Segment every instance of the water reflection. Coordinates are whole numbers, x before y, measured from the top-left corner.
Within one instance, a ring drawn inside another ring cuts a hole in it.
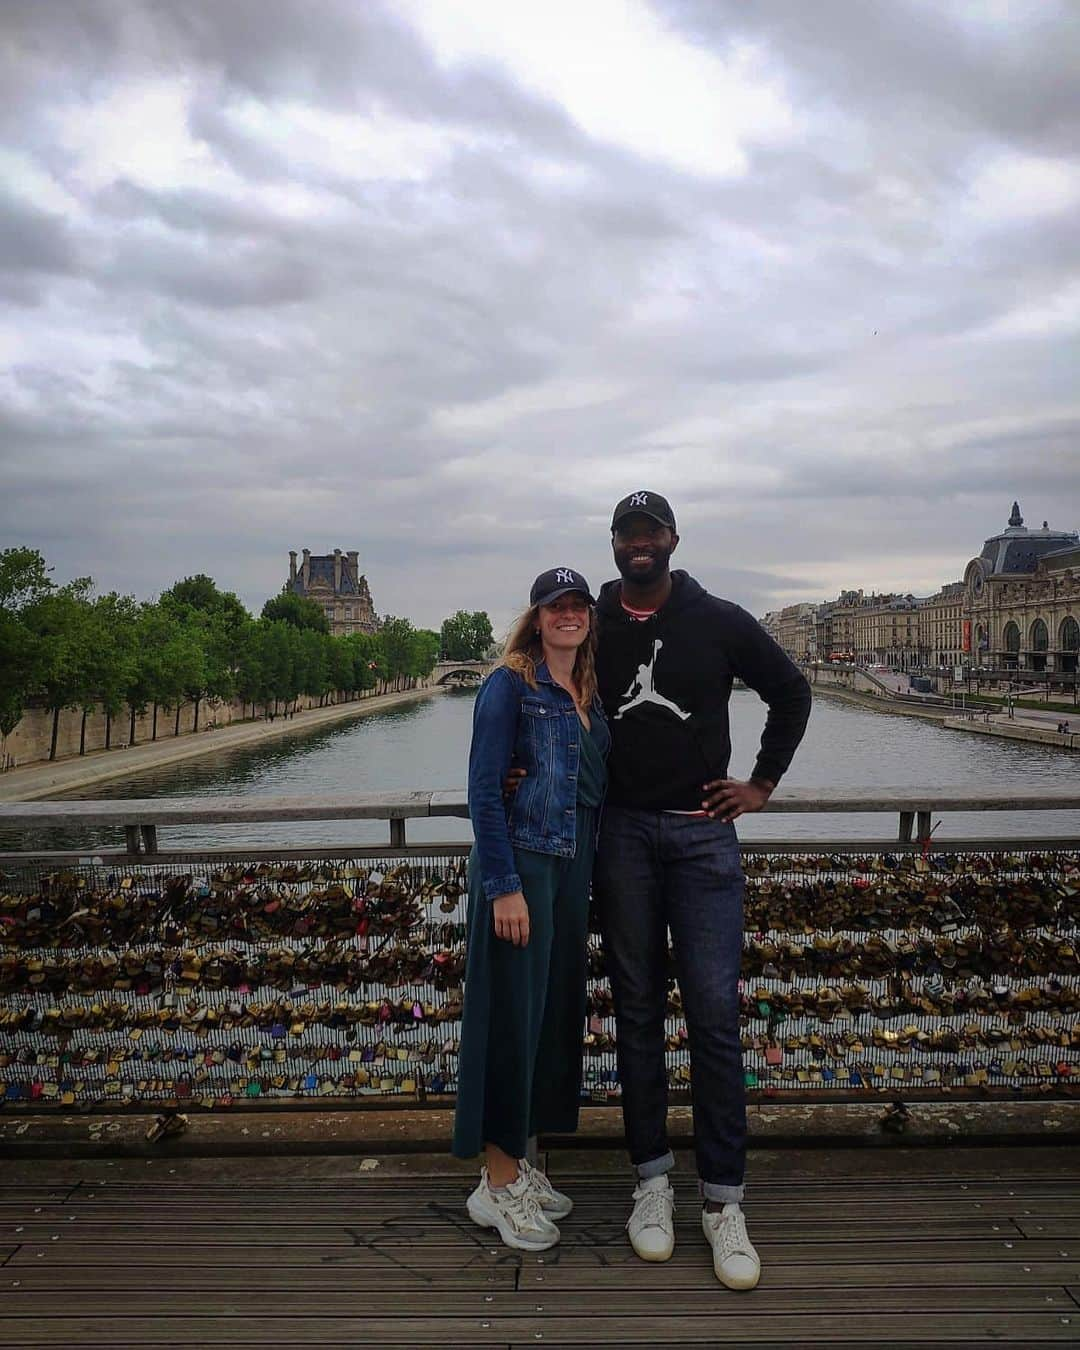
[[[396,789],[460,789],[464,787],[474,692],[454,691],[332,726],[155,770],[69,794],[72,798],[326,796]],[[1077,784],[1080,768],[1075,755],[1046,746],[987,738],[946,729],[934,722],[873,711],[823,696],[816,699],[807,734],[785,783],[806,788],[869,787],[1016,786],[1017,790]],[[387,822],[340,822],[170,828],[159,831],[160,846],[184,846],[387,843]],[[739,826],[744,839],[894,838],[896,818],[881,815],[765,816],[746,818]],[[943,816],[936,837],[1080,835],[1080,812],[993,812]],[[749,691],[737,691],[732,697],[733,775],[746,776],[751,770],[764,718],[764,705]],[[104,846],[123,843],[119,832],[83,831],[77,837],[58,831],[0,832],[2,847],[45,848]],[[468,821],[441,819],[408,822],[409,839],[418,842],[469,838]]]

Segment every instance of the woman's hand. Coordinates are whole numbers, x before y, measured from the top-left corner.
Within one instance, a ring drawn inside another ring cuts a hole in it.
[[[494,923],[496,936],[523,948],[528,944],[530,931],[528,906],[523,893],[519,891],[499,896],[493,903]]]

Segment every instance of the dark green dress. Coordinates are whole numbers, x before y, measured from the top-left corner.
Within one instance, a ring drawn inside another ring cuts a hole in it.
[[[581,729],[574,858],[565,858],[514,848],[514,859],[529,910],[531,940],[523,949],[495,936],[491,904],[484,896],[475,867],[470,859],[468,944],[453,1153],[462,1158],[476,1157],[486,1143],[493,1143],[515,1158],[525,1157],[528,1137],[539,1132],[572,1132],[577,1128],[585,1019],[586,933],[597,823],[596,816],[606,788],[606,769],[594,735]]]

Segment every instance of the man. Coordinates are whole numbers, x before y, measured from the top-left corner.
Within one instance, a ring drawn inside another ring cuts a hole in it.
[[[701,1219],[719,1280],[732,1289],[750,1289],[757,1284],[761,1266],[742,1215],[746,1123],[738,998],[744,881],[733,821],[765,805],[802,739],[810,708],[810,688],[799,670],[744,609],[708,594],[688,573],[668,567],[679,541],[673,509],[660,494],[638,490],[618,503],[612,519],[613,556],[621,578],[604,585],[599,596],[598,686],[612,730],[608,793],[603,811],[594,876],[594,892],[614,1001],[618,1063],[626,1137],[637,1180],[627,1232],[639,1258],[666,1261],[674,1249],[674,1195],[666,1174],[675,1165],[666,1130],[665,1020],[667,1004],[667,932],[671,932],[690,1050],[696,1159],[704,1205]],[[757,692],[769,707],[753,774],[747,782],[727,777],[731,750],[727,702],[736,676]]]

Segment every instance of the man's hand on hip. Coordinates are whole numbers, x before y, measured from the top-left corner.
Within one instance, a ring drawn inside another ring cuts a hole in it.
[[[758,812],[765,806],[775,786],[762,778],[745,781],[728,778],[704,783],[702,805],[708,816],[726,822],[731,822],[743,814]]]

